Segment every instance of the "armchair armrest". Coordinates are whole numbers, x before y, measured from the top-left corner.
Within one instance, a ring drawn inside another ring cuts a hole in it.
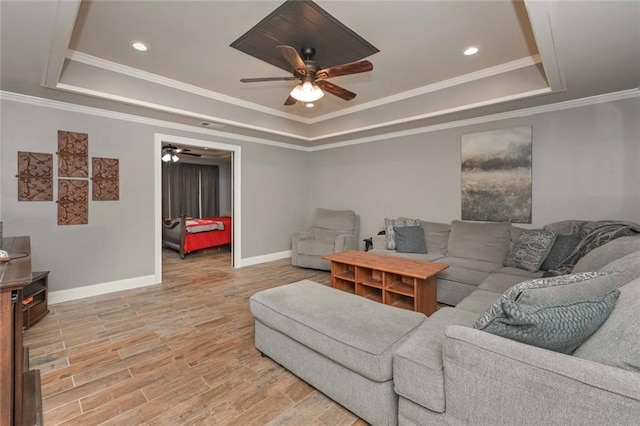
[[[640,418],[640,374],[527,345],[467,327],[451,326],[446,329],[443,354],[447,416],[454,422],[485,424],[491,423],[498,419],[505,424],[633,424]]]
[[[313,234],[311,232],[307,231],[294,231],[292,234],[292,244],[294,248],[296,246],[295,245],[298,241],[307,239],[311,239],[313,238]]]
[[[358,250],[358,241],[356,235],[339,235],[336,239],[334,252],[340,252],[348,250]]]

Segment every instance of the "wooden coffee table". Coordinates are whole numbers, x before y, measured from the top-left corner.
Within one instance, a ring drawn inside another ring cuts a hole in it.
[[[448,265],[373,253],[352,250],[324,256],[323,258],[331,261],[331,283],[334,288],[365,297],[378,302],[431,315],[437,310],[437,274],[448,267]]]

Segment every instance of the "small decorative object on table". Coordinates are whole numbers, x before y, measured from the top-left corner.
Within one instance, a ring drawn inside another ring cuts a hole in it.
[[[373,248],[373,242],[372,237],[370,237],[363,240],[365,244],[365,252],[368,251]]]

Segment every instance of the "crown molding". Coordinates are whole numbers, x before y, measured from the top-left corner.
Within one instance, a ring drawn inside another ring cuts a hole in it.
[[[356,130],[357,132],[370,130],[419,120],[462,111],[473,108],[477,108],[520,99],[551,93],[551,89],[547,88],[543,88],[532,91],[496,98],[465,105],[432,112],[390,121],[373,125],[360,127]],[[319,137],[311,138],[311,141],[320,140],[339,136],[343,136],[354,132],[352,129],[347,131],[337,132],[330,134],[326,134]]]
[[[336,118],[342,116],[396,102],[433,92],[467,83],[475,81],[539,64],[541,61],[539,55],[534,55],[499,65],[438,82],[389,96],[320,116],[309,120],[310,124]]]
[[[309,140],[298,134],[284,132],[267,128],[225,119],[195,112],[193,111],[177,108],[113,94],[71,85],[63,83],[57,83],[56,89],[77,93],[93,97],[103,98],[114,101],[138,106],[180,115],[214,122],[220,124],[253,130],[301,140]]]
[[[219,131],[188,125],[123,113],[58,101],[0,90],[0,100],[9,101],[109,118],[197,133],[243,141],[308,152],[312,152],[414,135],[508,119],[540,114],[622,100],[633,98],[640,98],[640,88],[627,90],[566,101],[557,103],[494,114],[401,131],[394,132],[341,142],[312,147],[306,147],[260,138],[231,134]]]
[[[511,111],[444,123],[401,131],[393,132],[382,135],[378,135],[308,148],[307,151],[312,152],[355,145],[389,139],[399,138],[413,135],[491,122],[535,115],[563,110],[570,109],[633,98],[640,98],[640,88],[588,97],[546,105]]]
[[[205,129],[200,127],[151,118],[81,105],[59,101],[38,97],[0,90],[0,100],[4,100],[44,107],[61,110],[91,115],[149,125],[209,135],[223,138],[267,145],[283,148],[297,150],[306,151],[308,148],[292,144],[266,139],[228,133],[211,129]]]
[[[193,94],[222,102],[291,120],[308,124],[308,119],[250,102],[229,96],[223,94],[152,73],[144,71],[100,58],[80,52],[69,49],[65,57],[70,60],[128,76],[158,84]]]

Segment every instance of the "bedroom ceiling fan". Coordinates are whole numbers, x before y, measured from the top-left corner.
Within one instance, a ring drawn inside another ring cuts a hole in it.
[[[201,154],[189,153],[190,149],[186,148],[179,148],[173,145],[166,145],[162,147],[162,156],[161,158],[163,162],[171,162],[169,161],[177,162],[180,158],[177,154],[197,157],[201,157]]]
[[[313,102],[325,96],[323,90],[340,98],[349,101],[356,97],[355,93],[327,81],[325,79],[371,71],[373,70],[373,64],[366,60],[348,64],[339,65],[323,69],[322,70],[318,62],[312,60],[316,50],[311,47],[302,48],[300,56],[293,47],[285,45],[276,46],[292,68],[293,77],[242,78],[241,83],[247,83],[273,81],[286,81],[301,80],[299,84],[292,90],[283,105],[293,105],[298,101],[303,102],[308,106],[313,106]]]

